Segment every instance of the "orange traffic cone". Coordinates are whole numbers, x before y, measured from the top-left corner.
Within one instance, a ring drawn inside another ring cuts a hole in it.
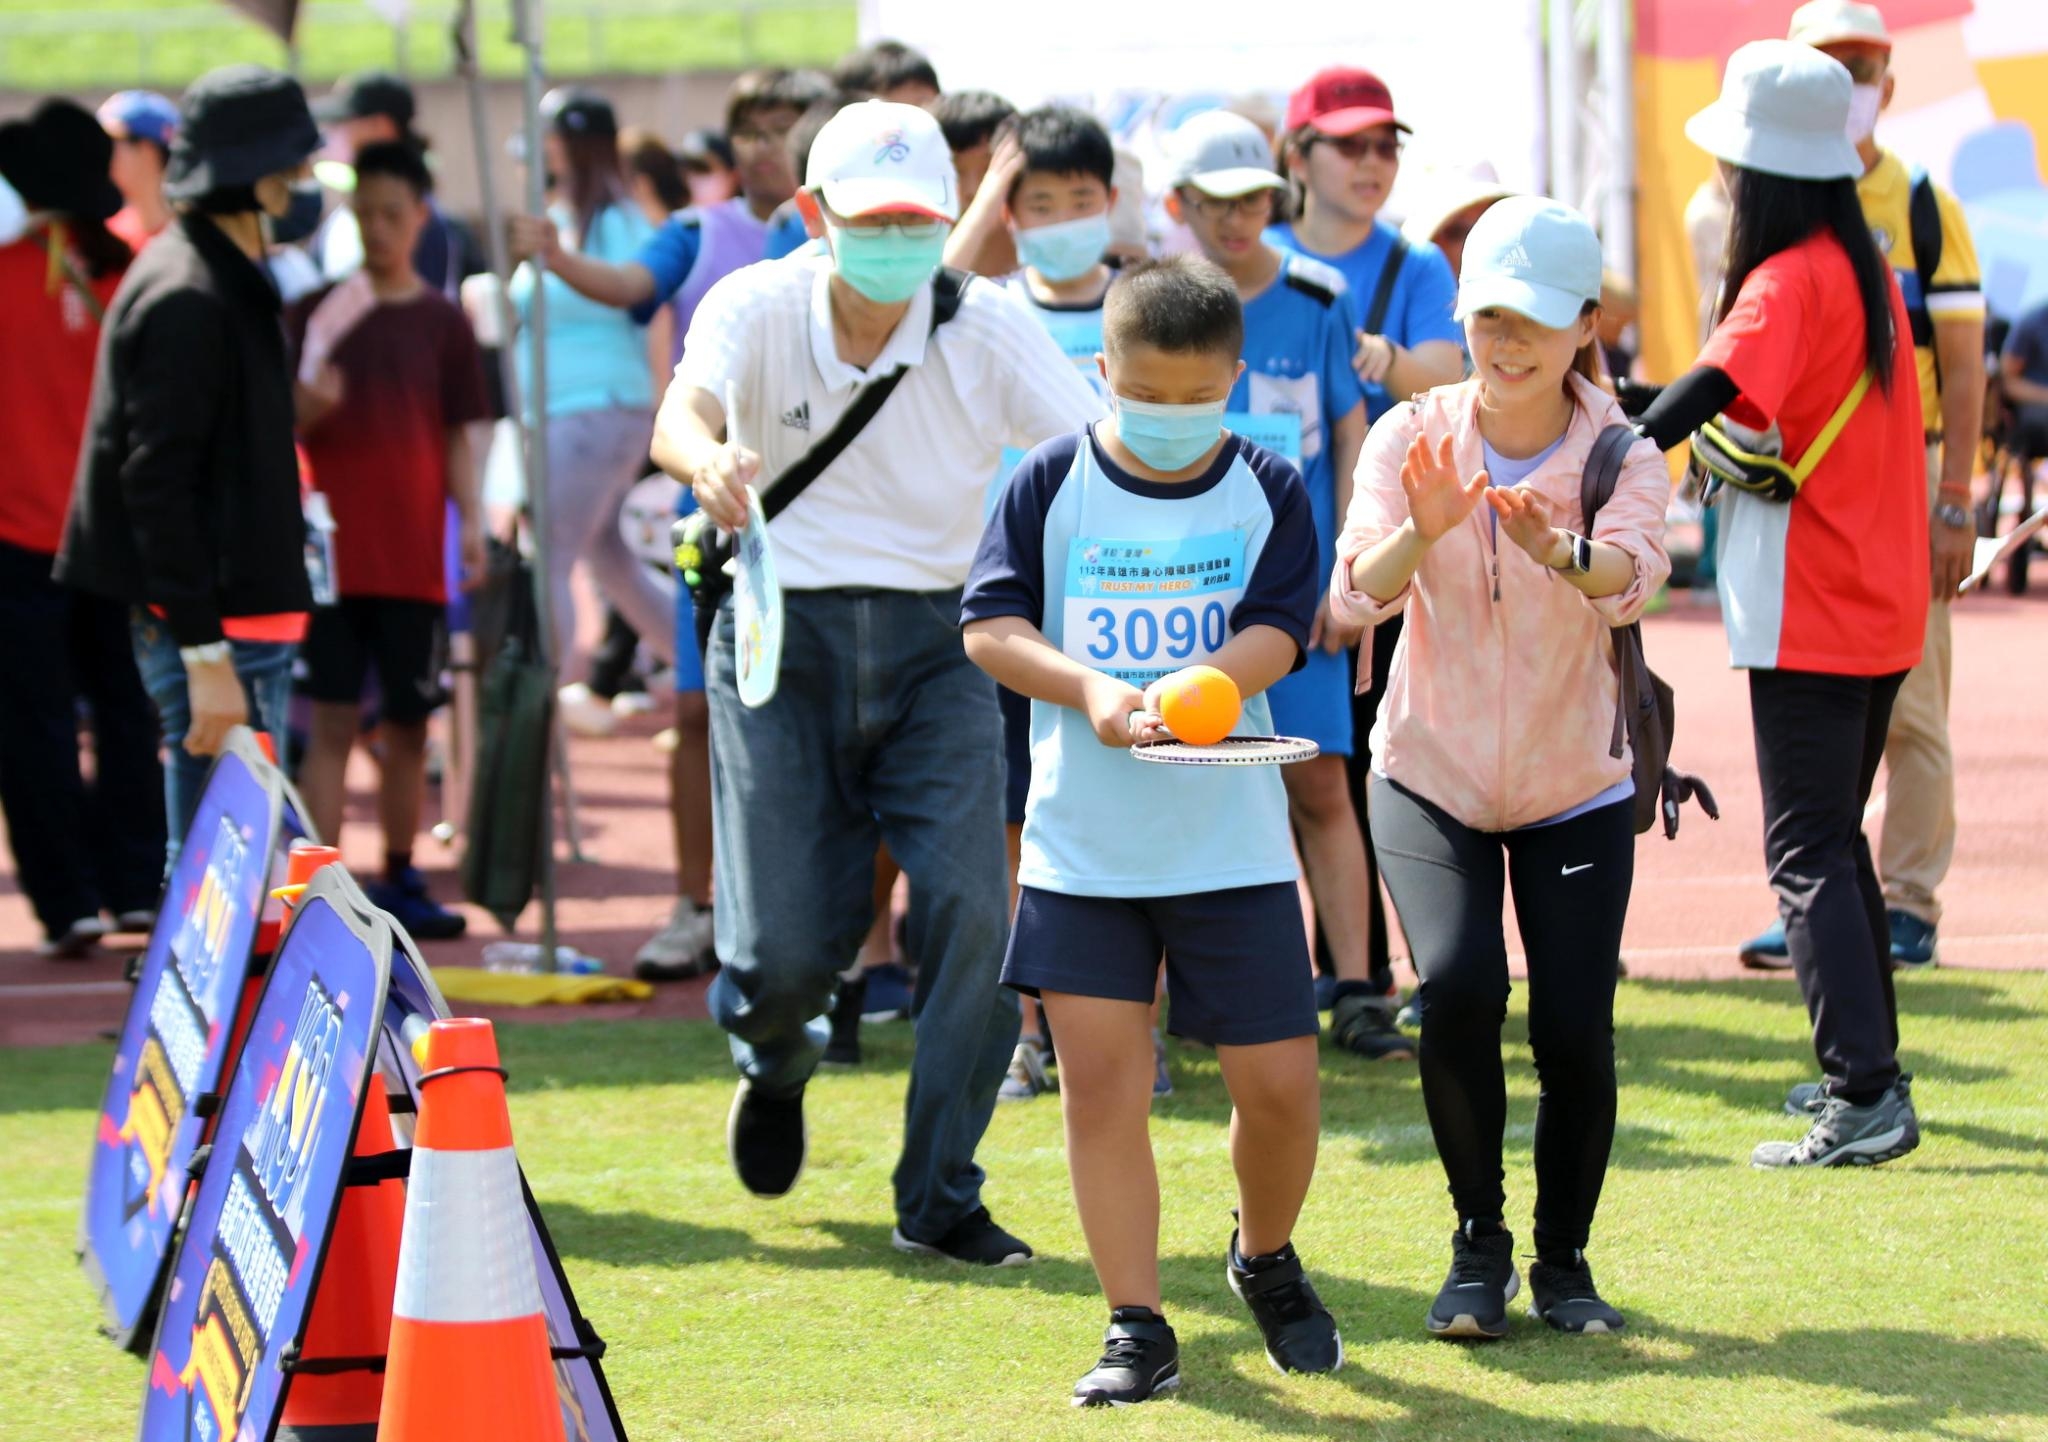
[[[408,1182],[404,1230],[379,1431],[380,1442],[565,1442],[562,1414],[493,1027],[482,1019],[435,1020],[423,1040],[419,1114]]]

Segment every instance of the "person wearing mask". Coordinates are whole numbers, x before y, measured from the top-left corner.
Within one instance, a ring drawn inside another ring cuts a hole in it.
[[[534,518],[547,537],[553,660],[559,676],[580,676],[587,666],[574,658],[578,613],[570,577],[579,560],[586,561],[601,598],[614,605],[661,659],[672,663],[677,655],[673,582],[650,571],[632,552],[619,529],[619,512],[646,459],[655,397],[640,324],[614,308],[583,299],[550,265],[542,277],[524,264],[511,279],[510,296],[523,322],[530,313],[536,284],[545,284],[545,397],[533,396],[531,347],[518,346],[521,393],[544,418],[549,482],[545,513]],[[560,88],[544,98],[544,163],[553,181],[553,203],[548,219],[561,252],[614,262],[635,253],[651,232],[647,220],[628,198],[619,158],[617,121],[609,101],[589,91]]]
[[[168,857],[176,859],[214,755],[238,723],[284,738],[292,663],[312,599],[306,567],[291,377],[276,292],[263,269],[269,225],[286,215],[321,138],[297,81],[258,65],[237,65],[209,72],[188,90],[165,181],[179,216],[135,261],[106,312],[77,481],[55,574],[64,584],[132,605],[133,652],[171,758],[164,774]]]
[[[1500,1038],[1510,988],[1501,910],[1509,887],[1527,960],[1530,1041],[1541,1086],[1535,1123],[1533,1314],[1572,1333],[1618,1331],[1624,1319],[1598,1295],[1585,1255],[1617,1116],[1612,1007],[1636,850],[1631,756],[1611,744],[1619,688],[1610,630],[1634,623],[1670,569],[1662,538],[1670,483],[1661,456],[1645,442],[1629,448],[1612,499],[1591,519],[1580,515],[1580,485],[1596,437],[1627,419],[1598,381],[1599,240],[1582,214],[1539,196],[1499,200],[1474,226],[1466,245],[1457,304],[1475,374],[1389,413],[1368,435],[1332,587],[1333,616],[1373,625],[1409,612],[1371,741],[1373,836],[1419,975],[1420,1069],[1425,1105],[1458,1216],[1450,1272],[1426,1320],[1438,1337],[1499,1338],[1519,1284],[1504,1215],[1502,1149],[1507,1107]]]
[[[604,306],[629,310],[633,319],[647,324],[666,306],[674,322],[675,362],[698,307],[712,286],[731,272],[766,258],[771,218],[798,190],[788,140],[809,108],[827,94],[830,82],[813,70],[760,69],[738,77],[726,96],[726,125],[737,162],[739,194],[716,206],[678,211],[628,250],[607,254],[563,245],[561,229],[543,218],[513,218],[509,227],[515,256],[544,256],[551,282],[577,293],[579,310]],[[700,975],[715,964],[712,933],[709,726],[694,613],[687,589],[676,585],[672,616],[678,743],[670,759],[671,818],[678,858],[677,897],[668,920],[636,954],[635,975],[649,981],[681,980]],[[630,623],[647,635],[638,618],[628,613]],[[681,513],[695,509],[686,494]]]
[[[1908,1075],[1902,1074],[1886,905],[1862,822],[1901,683],[1923,655],[1930,581],[1925,430],[1911,330],[1900,288],[1871,234],[1855,184],[1865,165],[1848,133],[1855,81],[1841,63],[1806,45],[1761,40],[1733,53],[1719,99],[1688,121],[1687,136],[1720,161],[1733,209],[1717,325],[1692,370],[1650,400],[1638,428],[1668,450],[1716,415],[1756,433],[1776,428],[1784,458],[1811,471],[1788,501],[1723,487],[1717,582],[1734,666],[1747,670],[1765,823],[1765,851],[1792,964],[1807,1004],[1824,1081],[1795,1089],[1787,1108],[1811,1123],[1801,1142],[1763,1142],[1751,1157],[1757,1167],[1879,1164],[1911,1151],[1920,1141]]]
[[[163,192],[164,173],[178,121],[177,107],[163,96],[148,91],[132,90],[117,93],[100,106],[97,117],[114,144],[109,172],[124,205],[107,223],[107,228],[124,241],[133,253],[139,253],[148,241],[167,226],[173,215]]]
[[[1931,597],[1922,660],[1909,672],[1893,705],[1885,749],[1887,785],[1877,869],[1884,888],[1891,958],[1902,967],[1933,967],[1941,908],[1938,892],[1953,857],[1956,834],[1954,763],[1947,724],[1952,668],[1951,604],[1970,569],[1976,537],[1971,495],[1985,392],[1985,309],[1974,245],[1962,207],[1954,196],[1874,141],[1876,120],[1893,96],[1892,43],[1879,10],[1850,0],[1812,0],[1793,13],[1789,39],[1818,49],[1848,69],[1854,82],[1848,132],[1863,168],[1857,182],[1858,199],[1905,297],[1922,403],[1932,558]],[[1752,966],[1783,967],[1788,961],[1784,929],[1776,925],[1742,947],[1742,958]],[[1931,240],[1939,255],[1919,253]]]
[[[718,283],[699,309],[657,427],[654,456],[723,528],[747,524],[746,485],[767,491],[829,431],[872,378],[902,372],[879,411],[770,526],[788,613],[775,701],[753,710],[738,701],[731,601],[719,610],[706,659],[714,742],[720,971],[708,998],[741,1073],[728,1126],[728,1150],[741,1183],[758,1196],[783,1195],[795,1184],[806,1157],[804,1091],[821,1055],[835,989],[866,932],[876,839],[886,842],[920,896],[909,930],[923,973],[901,1159],[895,1174],[896,1247],[981,1265],[1017,1264],[1032,1250],[991,1220],[974,1156],[1018,1035],[1018,1006],[998,984],[1006,922],[1000,722],[992,686],[963,654],[959,594],[980,534],[984,495],[1002,450],[1076,430],[1102,414],[1101,402],[1041,328],[997,285],[937,274],[948,230],[957,214],[957,180],[938,124],[924,110],[873,100],[841,111],[815,139],[804,202],[825,227],[830,254],[744,268]],[[727,417],[728,385],[740,412]]]
[[[25,203],[21,234],[0,236],[0,431],[7,441],[8,482],[0,488],[0,672],[11,679],[0,699],[0,800],[21,886],[45,933],[41,954],[66,959],[84,956],[107,930],[146,931],[153,925],[163,855],[164,813],[155,721],[137,673],[123,604],[59,585],[51,575],[76,474],[101,325],[132,254],[108,223],[123,199],[107,172],[116,145],[91,114],[68,101],[52,99],[23,119],[0,125],[0,175]],[[90,781],[80,771],[80,708],[89,713],[94,759]]]
[[[1335,267],[1345,278],[1357,334],[1353,365],[1365,394],[1369,426],[1400,398],[1458,381],[1465,372],[1460,330],[1452,316],[1457,284],[1451,268],[1433,244],[1413,245],[1381,214],[1398,175],[1408,126],[1398,118],[1388,86],[1373,72],[1336,66],[1318,73],[1289,98],[1279,151],[1294,203],[1294,220],[1271,227],[1269,241]],[[1373,999],[1392,1017],[1396,997],[1388,943],[1389,932],[1368,821],[1369,773],[1362,747],[1351,756],[1346,774],[1367,857],[1368,965]],[[1353,667],[1372,676],[1372,687],[1353,696],[1353,732],[1368,732],[1400,634],[1398,615],[1360,644]],[[1334,973],[1336,960],[1323,937],[1318,959]]]

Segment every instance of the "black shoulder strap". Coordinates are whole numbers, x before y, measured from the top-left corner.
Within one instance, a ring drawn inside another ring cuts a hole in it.
[[[1582,477],[1581,504],[1585,534],[1591,535],[1597,514],[1614,494],[1627,453],[1640,437],[1633,427],[1615,423],[1603,429],[1591,447]]]
[[[1283,267],[1283,281],[1289,287],[1310,297],[1326,308],[1336,303],[1339,297],[1339,291],[1290,264]]]
[[[1909,196],[1909,224],[1915,259],[1915,268],[1920,281],[1923,306],[1933,287],[1935,274],[1942,262],[1944,245],[1941,214],[1933,180],[1926,171],[1914,168]]]
[[[1390,307],[1395,284],[1409,254],[1409,246],[1404,236],[1396,231],[1391,249],[1380,275],[1369,309],[1363,320],[1363,330],[1369,334],[1382,335]]]
[[[866,385],[831,429],[773,483],[761,491],[763,516],[772,521],[808,488],[867,426],[907,373],[907,368],[900,367]],[[930,332],[934,333],[958,313],[971,276],[951,268],[942,268],[932,281],[933,299]]]

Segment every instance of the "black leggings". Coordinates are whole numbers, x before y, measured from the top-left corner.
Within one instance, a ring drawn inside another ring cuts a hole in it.
[[[1421,1032],[1419,1062],[1427,1113],[1460,1220],[1498,1222],[1505,1205],[1502,1142],[1507,1110],[1500,1034],[1510,992],[1502,917],[1505,887],[1511,885],[1529,970],[1529,1033],[1540,1085],[1533,1141],[1536,1176],[1535,1241],[1540,1253],[1585,1247],[1605,1174],[1617,1114],[1612,1013],[1620,942],[1632,884],[1634,856],[1633,800],[1624,800],[1561,823],[1506,833],[1476,832],[1423,798],[1383,778],[1373,779],[1370,819],[1382,869],[1408,938],[1420,981]]]

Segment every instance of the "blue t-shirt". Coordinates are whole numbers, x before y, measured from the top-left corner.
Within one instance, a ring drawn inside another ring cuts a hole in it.
[[[550,272],[545,281],[547,416],[614,407],[652,409],[654,398],[645,333],[626,313],[580,296]],[[615,264],[632,259],[653,228],[637,207],[619,202],[599,212],[578,250],[585,256]],[[523,265],[512,278],[510,295],[523,321],[530,315],[534,270]],[[524,345],[516,347],[522,395],[531,396],[530,351]],[[558,207],[550,213],[566,234],[573,222],[568,211]]]
[[[801,249],[810,238],[801,215],[792,204],[779,209],[771,221],[763,259],[774,260],[781,259]]]
[[[1279,277],[1244,307],[1243,372],[1229,398],[1226,426],[1278,452],[1299,466],[1315,519],[1321,575],[1326,579],[1333,573],[1338,523],[1331,428],[1360,405],[1360,388],[1350,363],[1354,348],[1343,277],[1330,266],[1288,252]]]
[[[693,213],[683,212],[671,216],[654,229],[632,258],[649,272],[654,284],[653,296],[632,310],[634,319],[643,324],[651,321],[655,313],[672,298],[688,278],[702,249],[702,229]]]
[[[1094,358],[1103,350],[1102,325],[1107,289],[1102,297],[1088,304],[1043,303],[1035,297],[1022,273],[1006,282],[1006,288],[1021,301],[1108,406],[1111,396]],[[1023,459],[1025,452],[1006,448],[985,500],[985,515],[993,512],[1003,489]]]
[[[2021,316],[2013,325],[2008,335],[2002,355],[2019,360],[2022,377],[2037,384],[2048,385],[2048,304],[2043,304]]]
[[[1453,316],[1458,284],[1444,255],[1434,244],[1409,242],[1409,252],[1393,284],[1383,334],[1404,348],[1439,340],[1463,345],[1463,333]],[[1380,278],[1400,232],[1384,221],[1377,221],[1365,242],[1344,255],[1321,255],[1308,251],[1297,239],[1291,224],[1271,226],[1264,237],[1269,243],[1323,262],[1341,272],[1348,283],[1354,328],[1361,328],[1378,290]],[[1382,385],[1361,385],[1368,405],[1368,421],[1377,421],[1397,400]]]
[[[1015,615],[1035,625],[1064,655],[1142,688],[1173,670],[1203,662],[1249,625],[1273,625],[1305,648],[1321,585],[1308,498],[1292,465],[1267,450],[1232,437],[1203,476],[1183,483],[1152,483],[1119,470],[1088,431],[1044,442],[1025,458],[984,534],[962,601],[963,623]],[[1104,746],[1079,710],[1031,701],[1031,780],[1018,878],[1023,885],[1074,895],[1131,898],[1172,895],[1291,881],[1297,876],[1282,780],[1274,767],[1183,768],[1137,761],[1124,748]],[[1246,701],[1237,734],[1270,734],[1267,700],[1257,695]]]

